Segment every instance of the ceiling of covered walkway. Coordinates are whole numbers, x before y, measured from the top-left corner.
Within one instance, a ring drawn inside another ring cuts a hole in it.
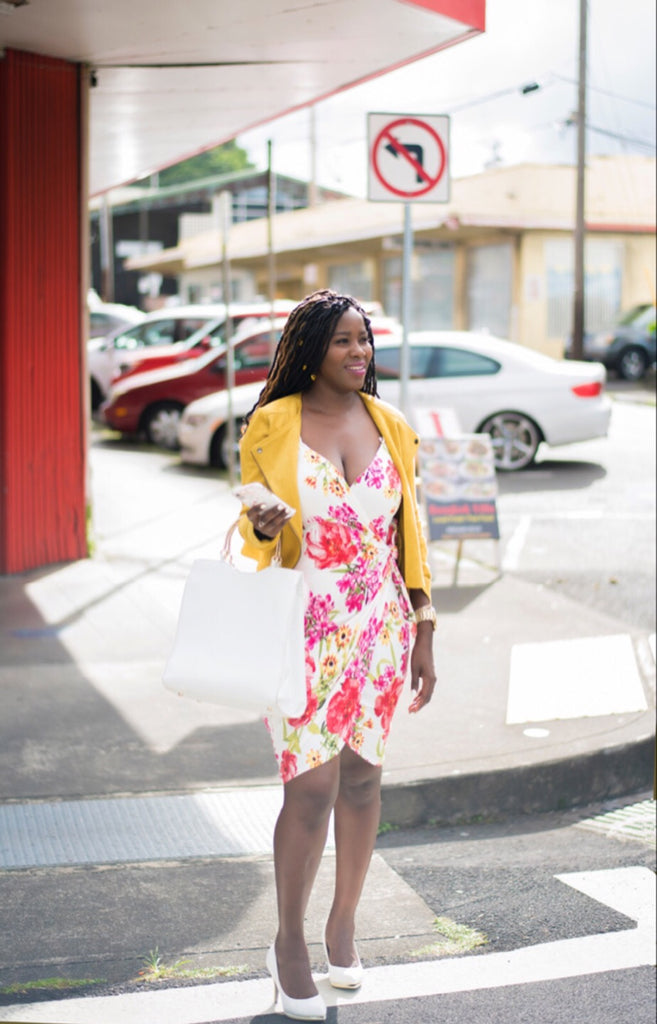
[[[90,194],[98,194],[229,139],[252,127],[456,43],[484,29],[485,0],[176,0],[0,0],[0,47],[22,50],[88,64],[94,83],[90,93]]]

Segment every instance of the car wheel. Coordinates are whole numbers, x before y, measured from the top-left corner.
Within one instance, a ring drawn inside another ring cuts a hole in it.
[[[148,439],[153,445],[175,451],[179,447],[178,436],[178,428],[183,407],[173,402],[162,403],[147,410],[143,419],[143,428]]]
[[[212,465],[218,468],[224,469],[228,469],[229,456],[228,433],[226,423],[216,431],[212,440],[210,452],[210,460]],[[242,424],[240,420],[235,420],[235,465],[239,465],[239,441]]]
[[[640,380],[645,374],[647,367],[647,360],[645,355],[639,348],[630,348],[623,351],[617,363],[616,367],[618,375],[624,380],[633,381]]]
[[[500,412],[484,421],[477,432],[490,434],[496,470],[509,472],[525,468],[533,462],[542,439],[541,431],[532,420],[522,414],[514,412]]]

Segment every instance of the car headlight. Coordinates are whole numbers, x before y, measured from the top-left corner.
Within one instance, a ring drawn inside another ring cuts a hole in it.
[[[196,413],[191,414],[184,414],[182,420],[184,425],[192,427],[198,427],[205,423],[209,418],[209,414]]]

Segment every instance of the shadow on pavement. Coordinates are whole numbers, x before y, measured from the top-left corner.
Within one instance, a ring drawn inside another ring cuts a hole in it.
[[[576,489],[581,490],[593,484],[607,475],[605,468],[597,463],[580,460],[569,460],[564,456],[563,460],[552,457],[533,464],[525,470],[513,473],[497,473],[498,490],[501,495],[529,493],[535,491],[555,491]]]
[[[58,635],[69,622],[46,622],[26,593],[27,585],[44,574],[27,577],[0,579],[0,602],[3,656],[0,674],[3,696],[3,712],[0,723],[0,771],[2,799],[19,800],[54,797],[73,798],[162,790],[175,791],[222,784],[223,780],[276,778],[275,764],[264,724],[260,721],[198,727],[167,752],[154,751],[106,699],[71,656]],[[116,662],[117,676],[122,670],[122,662]]]

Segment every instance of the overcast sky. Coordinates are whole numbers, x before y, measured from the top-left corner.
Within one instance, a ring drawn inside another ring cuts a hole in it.
[[[492,161],[510,164],[529,161],[575,163],[576,129],[564,124],[577,106],[579,0],[487,0],[487,31],[480,36],[316,105],[318,183],[359,195],[366,195],[367,159],[366,116],[369,111],[409,114],[451,114],[450,170],[453,178],[479,172]],[[587,149],[588,153],[655,155],[655,0],[588,0],[588,74]],[[303,110],[241,135],[238,140],[259,168],[266,166],[266,142],[272,138],[274,171],[305,179],[310,177],[309,113]],[[537,82],[541,89],[522,95],[522,86]]]

